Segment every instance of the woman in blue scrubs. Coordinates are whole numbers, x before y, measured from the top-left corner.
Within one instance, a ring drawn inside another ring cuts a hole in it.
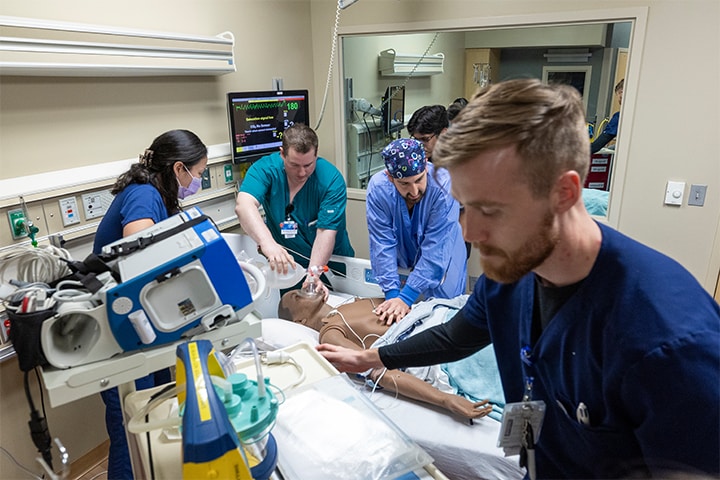
[[[201,176],[207,165],[207,148],[195,133],[185,130],[172,130],[159,135],[140,157],[139,162],[132,165],[128,171],[120,175],[111,191],[115,197],[97,230],[92,253],[99,254],[104,246],[153,225],[180,211],[180,200],[197,192],[201,185]],[[132,479],[133,476],[117,387],[101,392],[106,408],[106,425],[110,441],[108,464],[108,479]],[[137,380],[136,388],[141,389],[167,383],[171,380],[169,369],[165,369]]]

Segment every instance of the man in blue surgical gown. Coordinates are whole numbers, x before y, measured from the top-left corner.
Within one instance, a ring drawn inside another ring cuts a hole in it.
[[[382,152],[386,170],[376,173],[368,184],[366,205],[371,263],[375,278],[385,295],[385,301],[375,309],[381,320],[389,324],[402,318],[409,312],[413,303],[422,297],[451,298],[466,292],[466,251],[459,222],[459,203],[450,195],[450,178],[446,170],[435,170],[432,164],[426,160],[422,143],[414,139],[399,139],[390,143]],[[399,269],[410,270],[406,280],[402,278]]]

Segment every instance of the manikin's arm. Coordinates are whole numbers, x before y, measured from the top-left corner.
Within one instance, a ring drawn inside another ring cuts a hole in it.
[[[371,375],[372,380],[377,382],[379,377],[379,384],[384,388],[410,398],[446,409],[465,418],[477,418],[485,416],[492,411],[492,406],[485,400],[478,402],[472,402],[461,396],[454,394],[443,392],[417,377],[399,370],[389,370],[380,378],[382,371],[375,369]]]
[[[371,379],[376,382],[380,379],[379,383],[383,388],[409,398],[434,405],[443,408],[466,418],[478,418],[489,414],[492,410],[492,406],[488,404],[488,401],[472,402],[458,395],[442,392],[430,384],[412,375],[399,370],[387,370],[384,375],[380,375],[384,369],[374,369],[371,375]],[[364,350],[357,345],[358,339],[350,339],[345,335],[346,331],[340,325],[333,328],[324,328],[320,341],[326,344],[331,344],[355,350]],[[376,338],[371,338],[367,343],[371,344]]]
[[[256,198],[249,194],[244,192],[238,192],[236,201],[235,212],[240,222],[242,228],[259,246],[262,252],[268,260],[272,269],[278,268],[283,273],[287,273],[288,266],[295,267],[295,263],[293,257],[279,244],[275,241],[263,220],[258,209],[260,205]]]

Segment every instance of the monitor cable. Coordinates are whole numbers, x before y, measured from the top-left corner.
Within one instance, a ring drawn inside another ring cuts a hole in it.
[[[26,396],[30,409],[30,420],[28,423],[32,440],[42,457],[50,468],[52,468],[51,438],[46,420],[44,400],[41,392],[42,416],[35,407],[30,391],[29,382],[29,371],[24,372],[24,388]],[[33,369],[38,377],[38,384],[40,381],[39,376],[37,372],[37,368]]]

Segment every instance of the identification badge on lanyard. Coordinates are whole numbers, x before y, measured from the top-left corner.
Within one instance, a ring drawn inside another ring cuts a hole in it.
[[[281,233],[285,239],[293,238],[297,235],[298,229],[298,224],[293,220],[286,220],[280,223]]]
[[[503,410],[502,423],[498,438],[497,447],[503,447],[505,456],[520,454],[520,466],[526,468],[530,480],[536,480],[535,455],[535,445],[539,437],[545,413],[546,406],[544,401],[532,401],[534,377],[529,374],[533,367],[532,351],[529,346],[524,346],[520,352],[525,384],[525,391],[522,401],[506,404]]]
[[[546,405],[544,401],[524,401],[506,404],[503,410],[502,423],[498,438],[497,446],[504,449],[505,456],[515,455],[520,453],[521,448],[527,444],[528,424],[531,428],[533,444],[538,440],[545,412]]]
[[[285,210],[285,214],[286,220],[280,223],[281,234],[287,239],[293,238],[297,235],[298,231],[298,224],[291,217],[294,207],[292,203],[291,203],[286,206]]]

